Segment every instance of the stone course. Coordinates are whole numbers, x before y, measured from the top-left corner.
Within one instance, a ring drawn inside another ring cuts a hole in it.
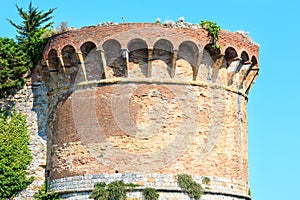
[[[73,194],[68,194],[72,191],[77,191],[77,193],[85,193],[86,196],[88,196],[90,191],[93,189],[93,185],[98,182],[104,182],[108,183],[112,182],[116,180],[123,180],[129,183],[135,183],[139,185],[135,190],[137,192],[129,192],[128,197],[133,198],[141,198],[141,193],[137,191],[141,191],[144,187],[151,187],[157,189],[161,194],[170,192],[178,193],[182,192],[181,188],[178,185],[174,175],[172,174],[141,174],[137,173],[131,174],[128,173],[124,174],[97,174],[86,176],[81,176],[69,177],[60,179],[52,180],[51,183],[51,189],[55,190],[62,194],[66,198],[70,198]],[[250,197],[247,195],[242,195],[234,192],[234,185],[244,184],[241,182],[239,182],[232,184],[232,181],[229,179],[214,177],[206,177],[210,179],[209,185],[207,185],[202,182],[204,177],[200,176],[194,176],[193,178],[205,188],[205,195],[212,194],[216,194],[220,193],[226,196],[239,196],[242,198],[248,199]],[[210,189],[212,188],[217,188],[218,191]],[[165,198],[171,198],[164,194]]]

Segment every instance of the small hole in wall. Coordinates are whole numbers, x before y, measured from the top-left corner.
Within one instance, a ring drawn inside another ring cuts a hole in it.
[[[115,173],[119,173],[118,170],[115,170]]]
[[[46,178],[49,178],[50,176],[50,170],[46,170]]]

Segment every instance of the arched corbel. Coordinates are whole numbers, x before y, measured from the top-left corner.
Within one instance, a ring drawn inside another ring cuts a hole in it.
[[[46,60],[45,63],[47,67],[49,73],[52,80],[49,85],[50,85],[50,90],[56,88],[54,87],[58,87],[58,69],[54,69],[50,68],[49,61],[50,60]]]
[[[151,78],[152,74],[152,67],[153,53],[154,52],[153,48],[148,48],[148,66],[147,77],[150,78]]]
[[[51,88],[51,81],[50,72],[49,72],[46,60],[42,60],[41,63],[40,73],[41,75],[42,80],[44,83],[47,89],[50,90]]]
[[[239,84],[238,89],[243,89],[243,84],[252,66],[252,63],[250,61],[246,61],[248,62],[243,63],[241,68],[239,72],[240,76],[239,77]]]
[[[67,71],[65,67],[65,63],[64,62],[63,57],[62,55],[58,56],[59,66],[59,68],[62,70],[64,79],[66,80],[63,80],[64,81],[68,82],[70,81],[70,77],[68,75]]]
[[[193,79],[194,81],[197,80],[198,73],[199,67],[201,63],[202,57],[203,52],[198,51],[198,52],[193,53],[193,61],[194,61],[192,65],[193,69]]]
[[[125,66],[120,66],[123,67],[125,68],[125,76],[128,77],[128,73],[129,59],[129,50],[127,48],[123,48],[121,49],[122,53],[122,58],[125,59]]]
[[[172,54],[171,65],[171,78],[174,78],[175,75],[176,61],[178,57],[179,50],[178,49],[174,49]]]
[[[238,57],[234,57],[236,58],[231,59],[228,61],[227,76],[228,85],[231,85],[234,81],[233,82],[233,77],[237,72],[239,70],[242,59]]]
[[[221,54],[216,55],[212,56],[212,58],[214,62],[212,68],[212,82],[214,83],[218,83],[222,84],[227,85],[227,79],[226,62],[225,55]]]
[[[246,76],[249,77],[249,81],[247,81],[247,85],[245,85],[245,92],[247,95],[254,84],[258,76],[259,70],[258,68],[254,68],[256,69],[251,69],[248,75]]]
[[[80,66],[84,76],[84,81],[87,82],[87,77],[84,61],[84,57],[82,53],[83,52],[77,52],[77,58],[78,56]]]
[[[103,70],[103,74],[102,77],[106,77],[106,70],[107,64],[105,56],[105,53],[103,49],[97,49],[96,51],[99,53],[101,62],[102,62],[103,69],[101,70]]]

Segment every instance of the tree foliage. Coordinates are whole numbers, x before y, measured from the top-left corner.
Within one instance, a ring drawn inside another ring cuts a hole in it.
[[[54,31],[55,30],[42,29],[38,29],[30,39],[28,38],[23,41],[25,41],[25,45],[22,45],[26,47],[26,51],[30,59],[33,66],[38,63],[39,60],[42,56],[43,51],[49,37],[49,36],[53,35]]]
[[[28,173],[27,169],[30,162],[32,158],[31,153],[28,147],[29,141],[29,137],[27,133],[26,117],[14,111],[10,117],[5,113],[1,112],[0,117],[0,182],[0,199],[12,198],[20,191],[25,188],[33,181],[33,177],[28,177]]]
[[[11,39],[5,38],[0,38],[0,98],[5,96],[10,89],[19,87],[23,85],[26,81],[25,74],[30,75],[30,68],[37,64],[38,60],[41,58],[43,50],[48,38],[54,33],[54,30],[49,29],[54,23],[48,21],[54,17],[51,15],[55,9],[50,9],[46,12],[40,11],[30,3],[27,11],[24,10],[16,5],[18,13],[23,20],[20,24],[16,24],[16,23],[9,19],[8,20],[17,30],[17,38],[18,44]]]
[[[32,5],[31,1],[28,8],[28,12],[24,10],[17,5],[16,6],[19,15],[23,20],[21,24],[17,24],[8,18],[8,20],[17,30],[18,36],[17,34],[17,39],[23,46],[27,52],[31,60],[33,65],[36,64],[41,55],[44,46],[46,42],[46,38],[41,37],[45,31],[53,25],[53,22],[48,21],[53,18],[52,13],[56,9],[52,8],[45,12]]]
[[[18,87],[24,84],[26,80],[25,79],[24,75],[28,70],[31,66],[31,63],[27,54],[20,46],[20,45],[15,42],[11,39],[7,38],[0,38],[0,98],[4,96],[10,89]]]

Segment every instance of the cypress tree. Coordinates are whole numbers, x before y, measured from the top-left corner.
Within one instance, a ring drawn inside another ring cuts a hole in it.
[[[45,32],[47,32],[48,28],[52,27],[53,23],[48,21],[54,17],[51,15],[56,9],[52,8],[45,12],[32,5],[31,1],[28,8],[28,12],[24,10],[17,5],[16,6],[19,15],[23,20],[21,24],[17,24],[8,18],[9,23],[13,25],[17,30],[18,36],[17,34],[17,39],[24,48],[29,56],[33,65],[35,65],[40,57],[47,39],[42,37]]]
[[[25,74],[31,66],[31,63],[29,58],[26,52],[24,52],[23,48],[13,40],[8,38],[0,38],[0,98],[5,96],[12,88],[16,88],[23,85],[25,83],[26,79]]]

